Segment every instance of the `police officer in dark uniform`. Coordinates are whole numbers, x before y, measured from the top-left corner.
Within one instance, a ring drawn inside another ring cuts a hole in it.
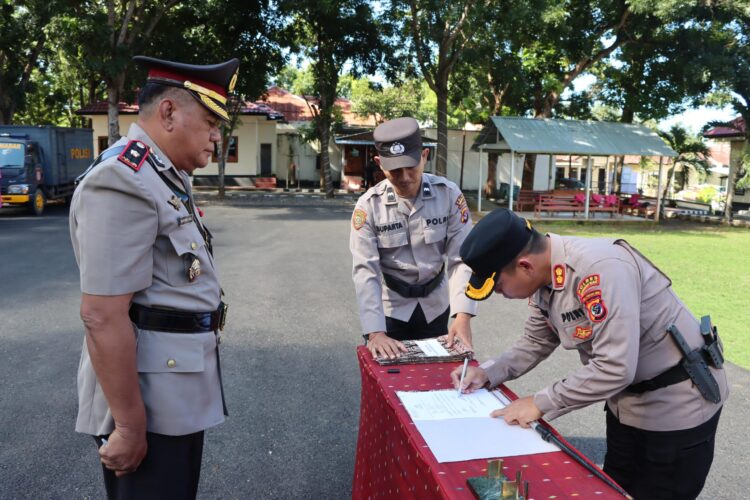
[[[480,220],[461,246],[461,258],[474,271],[465,293],[474,300],[485,300],[493,291],[508,298],[529,298],[529,314],[521,338],[502,355],[467,371],[463,387],[470,391],[488,384],[492,387],[524,375],[559,347],[577,351],[584,366],[562,379],[493,413],[511,424],[526,426],[544,415],[548,420],[599,401],[606,401],[607,447],[604,470],[636,499],[691,499],[699,495],[712,462],[715,435],[722,407],[728,396],[728,386],[718,336],[705,316],[700,323],[676,295],[667,276],[625,240],[581,238],[538,233],[531,224],[506,209],[497,209]],[[451,375],[458,386],[460,373],[455,370]]]
[[[197,66],[138,56],[134,61],[148,69],[148,78],[139,95],[139,117],[126,136],[103,153],[81,179],[72,199],[70,214],[71,237],[80,273],[82,295],[81,314],[86,332],[78,375],[79,411],[75,430],[94,436],[103,468],[105,486],[109,499],[195,499],[200,475],[204,430],[224,421],[226,411],[221,384],[218,343],[226,311],[212,253],[211,235],[193,201],[188,174],[207,165],[220,137],[219,122],[228,119],[226,101],[237,77],[238,59],[210,66]]]

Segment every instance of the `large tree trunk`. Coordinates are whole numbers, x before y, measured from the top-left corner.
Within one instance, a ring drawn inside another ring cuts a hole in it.
[[[497,153],[488,153],[488,165],[487,178],[483,190],[485,197],[494,197],[496,193],[497,189],[496,178],[497,180],[497,165],[499,157]]]
[[[448,136],[447,116],[448,110],[448,100],[447,81],[444,85],[440,84],[436,93],[437,99],[437,111],[438,115],[437,124],[437,141],[436,174],[442,176],[447,176]]]
[[[621,195],[622,185],[622,178],[624,162],[624,156],[616,156],[615,159],[614,171],[613,182],[613,190],[617,195]]]
[[[334,198],[334,193],[331,172],[329,149],[330,135],[330,113],[320,115],[320,135],[321,175],[321,187],[325,192],[327,198]],[[342,166],[342,172],[344,167]]]
[[[116,75],[112,80],[107,81],[108,118],[108,145],[110,146],[120,139],[119,114],[119,107],[120,95],[124,86],[125,72]]]
[[[523,166],[522,180],[521,189],[530,191],[533,190],[534,175],[534,171],[536,162],[537,154],[526,154]],[[513,189],[514,180],[511,178],[511,189]],[[510,191],[511,193],[514,191]]]

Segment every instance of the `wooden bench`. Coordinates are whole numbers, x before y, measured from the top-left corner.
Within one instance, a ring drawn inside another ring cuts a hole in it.
[[[620,206],[621,202],[619,198],[614,195],[609,196],[615,196],[614,204],[610,197],[609,203],[604,195],[599,195],[598,203],[592,194],[589,204],[589,213],[600,212],[609,213],[611,218],[616,214],[620,215],[621,211]]]
[[[277,186],[277,182],[276,177],[255,177],[253,180],[254,187],[261,189],[275,189]]]
[[[542,212],[546,212],[550,215],[554,212],[571,212],[574,216],[579,212],[583,212],[584,206],[575,200],[573,196],[550,194],[540,194],[534,205],[535,216],[539,217]]]
[[[515,211],[533,211],[539,196],[542,194],[549,194],[549,191],[543,191],[521,190],[517,200],[515,200]]]

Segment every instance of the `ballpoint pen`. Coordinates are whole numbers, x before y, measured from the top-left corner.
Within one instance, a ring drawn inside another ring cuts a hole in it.
[[[465,356],[459,384],[458,389],[458,397],[460,397],[462,393],[463,383],[465,375],[467,370],[469,358]]]

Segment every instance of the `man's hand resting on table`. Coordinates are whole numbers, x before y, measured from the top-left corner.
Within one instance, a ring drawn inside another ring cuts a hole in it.
[[[373,332],[368,335],[367,347],[374,358],[382,357],[386,357],[390,359],[400,358],[401,352],[407,352],[407,349],[403,343],[387,336],[385,332]]]
[[[496,410],[491,413],[491,417],[502,417],[509,425],[519,425],[524,428],[528,428],[532,422],[540,418],[544,415],[535,404],[532,396],[528,396],[514,401],[509,405],[502,409]]]

